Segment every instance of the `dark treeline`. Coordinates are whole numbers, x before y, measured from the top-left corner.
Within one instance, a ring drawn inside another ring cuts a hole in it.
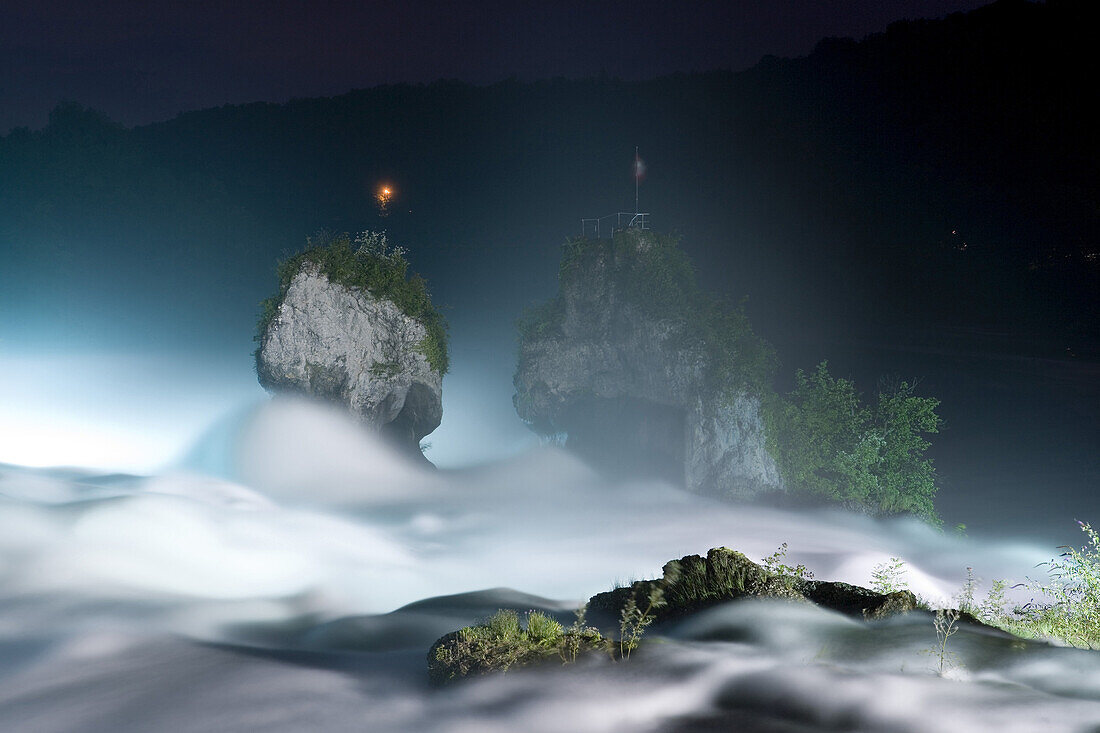
[[[1094,121],[1086,112],[1093,67],[1085,2],[1002,2],[940,21],[902,22],[862,41],[826,40],[807,58],[792,60],[767,58],[749,72],[684,75],[637,83],[606,79],[471,86],[456,82],[382,87],[279,105],[259,103],[186,113],[162,123],[127,130],[76,104],[59,105],[43,130],[16,129],[0,140],[0,235],[7,250],[6,287],[45,277],[69,294],[127,274],[147,289],[224,290],[207,301],[221,313],[247,302],[248,318],[269,283],[272,259],[317,229],[385,228],[412,251],[413,263],[454,307],[467,306],[467,293],[494,293],[493,306],[518,307],[551,289],[557,242],[579,230],[579,218],[634,208],[629,163],[636,143],[650,167],[640,202],[658,229],[680,231],[710,288],[751,297],[750,311],[777,339],[824,333],[840,321],[845,329],[949,321],[1063,334],[1082,343],[1097,336],[1095,286],[1098,269],[1098,155]],[[385,179],[399,191],[392,214],[381,220],[372,202],[373,187]]]

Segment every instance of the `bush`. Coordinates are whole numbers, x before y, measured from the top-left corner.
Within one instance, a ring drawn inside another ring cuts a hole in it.
[[[1042,603],[1032,602],[1016,610],[1009,624],[1013,631],[1041,637],[1054,637],[1074,646],[1100,649],[1100,535],[1087,523],[1077,522],[1089,541],[1081,550],[1071,547],[1064,547],[1060,558],[1046,563],[1049,581],[1044,583],[1031,582],[1032,589],[1043,594],[1050,600]]]
[[[429,675],[435,683],[445,683],[467,677],[494,672],[503,672],[515,667],[554,660],[564,663],[576,662],[579,654],[595,651],[607,651],[608,645],[597,629],[584,625],[584,610],[578,611],[576,623],[566,629],[552,617],[537,611],[530,611],[525,615],[525,625],[514,610],[500,610],[482,624],[463,628],[439,639],[429,652]]]
[[[277,267],[278,293],[262,302],[256,340],[260,341],[277,312],[293,279],[305,264],[315,264],[332,283],[368,291],[375,297],[392,301],[402,312],[418,321],[426,328],[427,335],[416,347],[441,376],[449,370],[449,357],[447,347],[447,324],[439,310],[432,304],[426,281],[417,274],[408,275],[408,264],[403,247],[389,245],[385,233],[369,232],[359,233],[353,241],[348,233],[335,234],[321,233],[307,239],[307,249],[279,263]]]
[[[824,361],[809,375],[800,370],[796,374],[796,388],[785,398],[770,398],[765,410],[767,444],[790,489],[831,500],[863,506],[885,514],[911,513],[938,524],[933,505],[937,479],[931,460],[924,455],[930,444],[924,435],[937,433],[942,422],[935,412],[939,400],[915,396],[913,386],[904,381],[880,391],[876,405],[862,405],[852,381],[831,376]]]

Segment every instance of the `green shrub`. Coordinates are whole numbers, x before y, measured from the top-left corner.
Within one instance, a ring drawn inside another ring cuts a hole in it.
[[[907,583],[904,579],[904,570],[905,562],[897,557],[892,557],[886,562],[876,565],[872,572],[871,589],[882,594],[889,594],[908,589]]]
[[[1060,558],[1047,562],[1048,582],[1031,582],[1031,588],[1049,598],[1048,602],[1032,602],[1017,610],[1017,615],[1023,627],[1036,635],[1054,637],[1072,645],[1100,649],[1100,535],[1087,523],[1077,522],[1088,538],[1088,543],[1079,550],[1073,547],[1064,547]]]
[[[556,646],[562,639],[564,631],[562,624],[556,620],[540,612],[532,611],[528,613],[526,631],[529,639],[534,643],[541,646]]]
[[[942,420],[935,413],[939,400],[914,396],[914,387],[903,381],[879,392],[877,405],[862,405],[852,381],[831,376],[824,361],[809,375],[800,370],[796,374],[796,388],[785,398],[775,396],[766,400],[764,414],[768,450],[777,462],[790,490],[836,501],[864,506],[885,514],[912,513],[938,525],[932,501],[936,492],[936,475],[931,460],[924,455],[930,444],[925,435],[938,432]]]
[[[1046,581],[1031,580],[1013,587],[1027,587],[1043,596],[1043,600],[1031,602],[1009,609],[1006,594],[1009,585],[1007,580],[994,580],[985,600],[981,604],[965,603],[968,598],[972,599],[975,582],[969,568],[967,581],[962,592],[963,607],[984,622],[1024,638],[1053,639],[1079,648],[1100,649],[1100,536],[1088,523],[1077,522],[1089,540],[1083,548],[1061,547],[1064,551],[1059,557],[1041,565],[1047,567],[1048,577]]]
[[[523,623],[515,610],[500,610],[482,624],[463,628],[439,639],[429,652],[429,675],[434,682],[443,683],[491,672],[502,672],[515,667],[556,659],[564,663],[575,662],[581,653],[595,651],[606,652],[610,648],[597,629],[584,625],[584,609],[578,612],[576,622],[565,630],[557,620],[541,612],[531,611],[526,614]]]
[[[307,239],[307,249],[277,264],[278,291],[275,295],[262,301],[256,339],[260,341],[277,312],[293,279],[305,264],[315,265],[332,283],[368,291],[375,297],[392,301],[402,312],[418,321],[425,327],[427,334],[416,349],[424,355],[431,367],[442,375],[448,371],[447,324],[440,311],[432,304],[426,281],[417,274],[408,275],[408,262],[403,248],[390,245],[384,233],[368,232],[359,233],[353,241],[348,233],[333,234],[321,233]]]
[[[654,611],[667,605],[664,595],[664,590],[659,584],[655,584],[651,587],[647,597],[645,610],[640,607],[633,595],[629,596],[620,613],[620,635],[619,646],[620,658],[629,659],[632,651],[637,648],[646,628],[656,620]]]

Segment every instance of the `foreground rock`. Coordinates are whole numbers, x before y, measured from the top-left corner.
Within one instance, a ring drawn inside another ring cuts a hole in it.
[[[437,640],[428,653],[429,677],[437,684],[551,660],[566,664],[589,652],[598,651],[617,657],[629,656],[648,624],[674,620],[718,604],[744,598],[781,598],[792,602],[811,603],[866,620],[876,620],[918,609],[917,598],[907,590],[882,595],[866,588],[837,582],[816,581],[778,572],[750,561],[744,554],[723,547],[711,549],[705,558],[694,554],[665,563],[662,579],[640,581],[592,597],[575,625],[568,629],[536,611],[529,614],[524,628],[514,611],[501,611],[483,624],[450,633]],[[603,638],[599,630],[584,624],[585,613],[603,626],[621,631],[619,640]]]
[[[341,284],[326,275],[321,264],[306,258],[297,263],[258,338],[257,371],[260,383],[269,391],[305,394],[345,406],[360,422],[383,435],[404,452],[420,458],[419,441],[440,425],[442,414],[442,369],[431,365],[423,344],[430,342],[428,328],[422,320],[407,313],[393,301],[374,295],[369,289]]]
[[[515,378],[515,410],[533,429],[548,435],[567,434],[566,446],[598,465],[648,476],[659,475],[697,492],[744,498],[783,487],[778,468],[766,449],[760,399],[733,372],[756,370],[768,351],[736,311],[724,311],[697,287],[689,264],[674,240],[642,229],[617,233],[615,240],[583,240],[566,244],[559,276],[559,295],[554,301],[530,312],[521,323],[520,356]]]
[[[588,609],[590,613],[618,618],[626,604],[632,599],[637,606],[644,608],[654,591],[660,591],[666,604],[652,610],[656,621],[671,620],[721,603],[748,597],[781,598],[797,602],[810,602],[822,607],[867,620],[875,620],[916,609],[918,605],[916,597],[909,591],[880,594],[866,588],[838,582],[818,581],[775,572],[748,559],[744,554],[723,547],[711,549],[705,558],[698,555],[690,555],[664,564],[662,579],[637,581],[628,586],[595,595],[589,600]]]

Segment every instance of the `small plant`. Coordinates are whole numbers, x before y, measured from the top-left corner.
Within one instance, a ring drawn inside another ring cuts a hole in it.
[[[992,585],[985,599],[977,610],[977,616],[984,621],[993,625],[1002,625],[1009,620],[1005,609],[1007,605],[1006,591],[1008,584],[1006,580],[1001,579],[992,581]]]
[[[515,639],[521,635],[521,627],[519,622],[518,615],[514,610],[501,610],[488,619],[486,626],[489,635],[497,639],[504,640]]]
[[[586,622],[587,603],[575,610],[575,621],[564,631],[563,636],[564,641],[561,654],[563,661],[567,663],[575,662],[580,651],[586,642],[591,646],[604,645],[604,640],[598,629],[588,626]],[[610,642],[606,643],[605,650],[611,651]]]
[[[527,626],[526,631],[530,640],[537,645],[546,647],[555,646],[561,642],[564,632],[562,624],[549,616],[537,611],[529,611],[527,618]]]
[[[513,610],[500,610],[481,624],[465,627],[441,639],[429,654],[429,675],[434,682],[443,683],[466,677],[493,672],[504,672],[514,667],[545,661],[558,656],[563,663],[574,662],[582,651],[607,651],[609,646],[596,629],[584,625],[583,608],[576,623],[566,629],[555,619],[544,613],[532,610],[522,617]]]
[[[1058,558],[1045,563],[1051,581],[1045,583],[1031,582],[1029,587],[1052,600],[1045,603],[1031,602],[1015,610],[1022,628],[1038,636],[1054,637],[1074,646],[1096,649],[1100,647],[1100,537],[1090,524],[1078,521],[1078,525],[1088,538],[1088,543],[1081,549],[1065,546],[1058,548],[1065,551]]]
[[[957,623],[960,613],[957,609],[936,609],[934,619],[934,627],[937,635],[938,643],[937,648],[931,653],[938,658],[938,674],[942,677],[945,671],[953,662],[954,654],[947,649],[948,639],[958,631]]]
[[[621,658],[629,659],[631,652],[638,647],[641,638],[645,630],[655,619],[654,611],[666,605],[663,589],[659,586],[653,586],[648,596],[646,609],[642,610],[633,596],[629,596],[622,609],[620,615],[620,634],[619,649]]]
[[[977,582],[974,576],[972,567],[967,567],[967,579],[958,597],[960,610],[974,615],[976,610],[975,599],[974,601]]]
[[[770,573],[794,580],[813,580],[814,574],[802,564],[795,566],[787,565],[784,561],[788,552],[788,544],[784,541],[772,555],[761,559],[761,563]]]
[[[1005,580],[994,580],[985,598],[979,605],[975,601],[975,593],[978,583],[971,568],[967,569],[967,580],[958,597],[960,609],[975,616],[984,622],[1025,638],[1054,639],[1076,647],[1100,649],[1100,537],[1088,523],[1077,522],[1088,539],[1086,546],[1080,549],[1066,546],[1059,548],[1065,551],[1058,558],[1039,565],[1047,568],[1049,579],[1044,582],[1031,580],[1011,587],[1028,588],[1046,598],[1041,601],[1034,600],[1008,610],[1007,590],[1010,584]]]
[[[889,594],[909,589],[904,577],[904,571],[905,562],[898,557],[892,557],[887,561],[876,565],[872,572],[871,588],[880,594]]]

